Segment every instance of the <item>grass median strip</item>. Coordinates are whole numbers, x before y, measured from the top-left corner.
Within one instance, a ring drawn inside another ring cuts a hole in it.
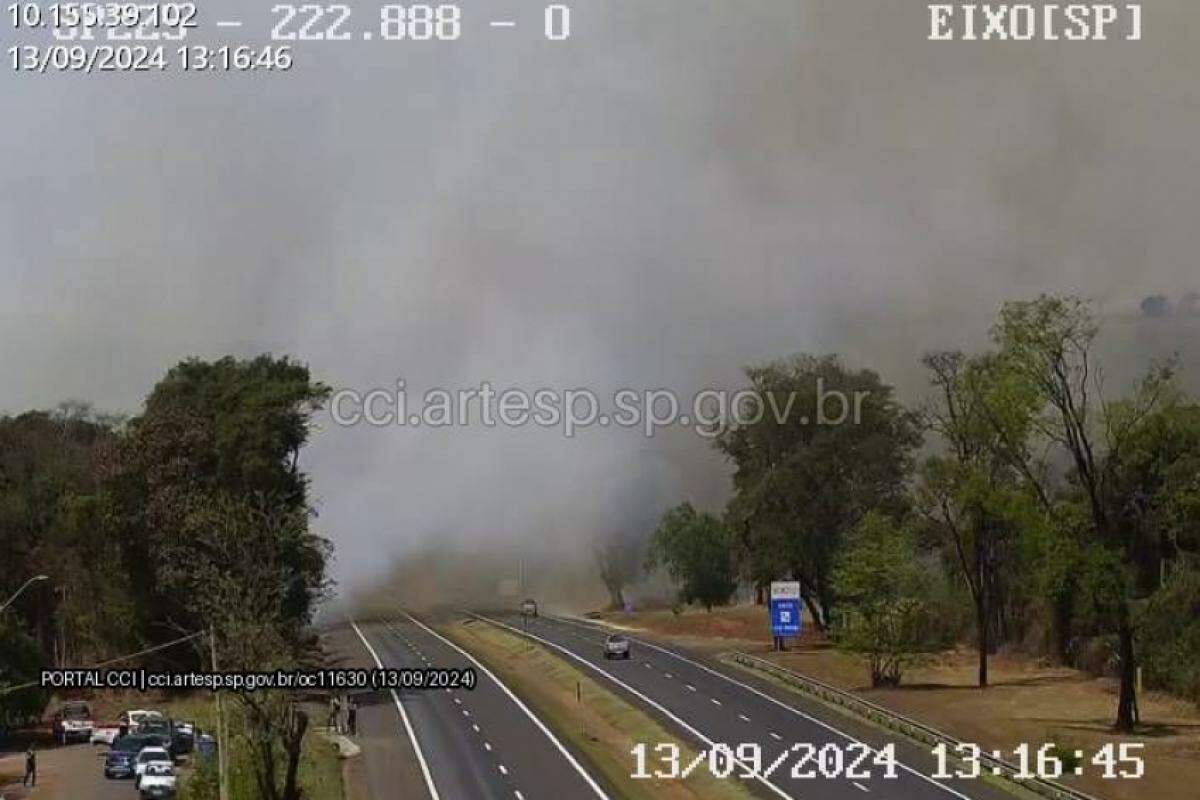
[[[614,795],[635,800],[687,800],[694,798],[718,800],[739,800],[755,796],[739,778],[717,779],[702,762],[687,778],[662,778],[636,779],[632,777],[637,765],[632,751],[638,743],[647,745],[647,770],[651,773],[664,766],[655,759],[654,747],[661,743],[672,743],[680,748],[680,769],[696,760],[700,751],[665,728],[658,721],[544,647],[485,623],[469,620],[443,626],[441,631],[477,657],[515,692],[595,770]]]

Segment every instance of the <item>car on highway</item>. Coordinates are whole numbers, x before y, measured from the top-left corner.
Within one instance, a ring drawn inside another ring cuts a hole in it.
[[[535,600],[531,599],[526,599],[522,602],[521,609],[522,615],[528,617],[538,617],[538,606]]]
[[[56,741],[64,745],[74,741],[82,741],[86,742],[90,740],[94,726],[90,709],[87,703],[80,701],[71,701],[63,704],[55,713],[53,719],[53,730]]]
[[[174,768],[169,765],[158,763],[152,763],[147,765],[140,779],[138,787],[140,800],[160,800],[164,798],[175,798],[177,793],[177,778]]]
[[[153,765],[163,765],[174,768],[174,761],[167,749],[157,746],[149,746],[143,748],[138,752],[134,761],[134,772],[135,788],[140,789],[141,780],[147,769]]]
[[[138,753],[148,745],[154,743],[150,738],[136,734],[129,734],[115,739],[105,756],[104,769],[105,778],[126,778],[134,776],[136,772],[135,764]]]
[[[604,646],[604,655],[606,659],[621,659],[628,660],[630,657],[630,643],[627,637],[620,634],[612,634],[606,638]]]

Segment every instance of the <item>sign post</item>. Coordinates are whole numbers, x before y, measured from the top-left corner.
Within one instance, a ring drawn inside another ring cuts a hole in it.
[[[770,607],[771,624],[775,650],[784,650],[784,639],[800,637],[802,629],[802,618],[800,588],[799,582],[790,581],[771,582]]]

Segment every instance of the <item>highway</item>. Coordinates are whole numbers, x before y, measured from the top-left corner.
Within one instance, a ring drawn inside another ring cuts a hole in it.
[[[865,744],[876,750],[894,742],[898,764],[893,777],[884,776],[884,766],[874,763],[873,757],[860,762],[855,777],[826,764],[833,777],[822,775],[813,760],[793,774],[800,753],[787,759],[769,776],[750,782],[757,794],[800,800],[867,800],[872,796],[894,800],[1011,800],[1012,795],[981,781],[936,781],[928,777],[935,767],[932,756],[915,745],[894,739],[881,731],[854,724],[819,704],[805,702],[743,674],[639,637],[632,637],[631,660],[611,661],[604,659],[602,644],[608,632],[594,625],[544,616],[526,620],[513,613],[486,617],[537,639],[578,664],[584,664],[630,698],[668,720],[701,746],[755,744],[763,755],[763,771],[794,744],[805,743],[842,752],[846,766]]]
[[[393,694],[398,735],[409,738],[419,761],[427,796],[436,800],[515,800],[608,798],[607,794],[549,729],[522,702],[474,659],[419,621],[405,615],[395,620],[354,625],[377,666],[393,668],[476,668],[479,680],[475,690],[450,690],[404,691]]]

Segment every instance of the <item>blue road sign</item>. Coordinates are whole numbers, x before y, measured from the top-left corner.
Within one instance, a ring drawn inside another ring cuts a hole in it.
[[[800,602],[799,598],[772,598],[770,602],[770,611],[773,635],[777,637],[797,637],[801,635],[802,623],[802,618]]]

